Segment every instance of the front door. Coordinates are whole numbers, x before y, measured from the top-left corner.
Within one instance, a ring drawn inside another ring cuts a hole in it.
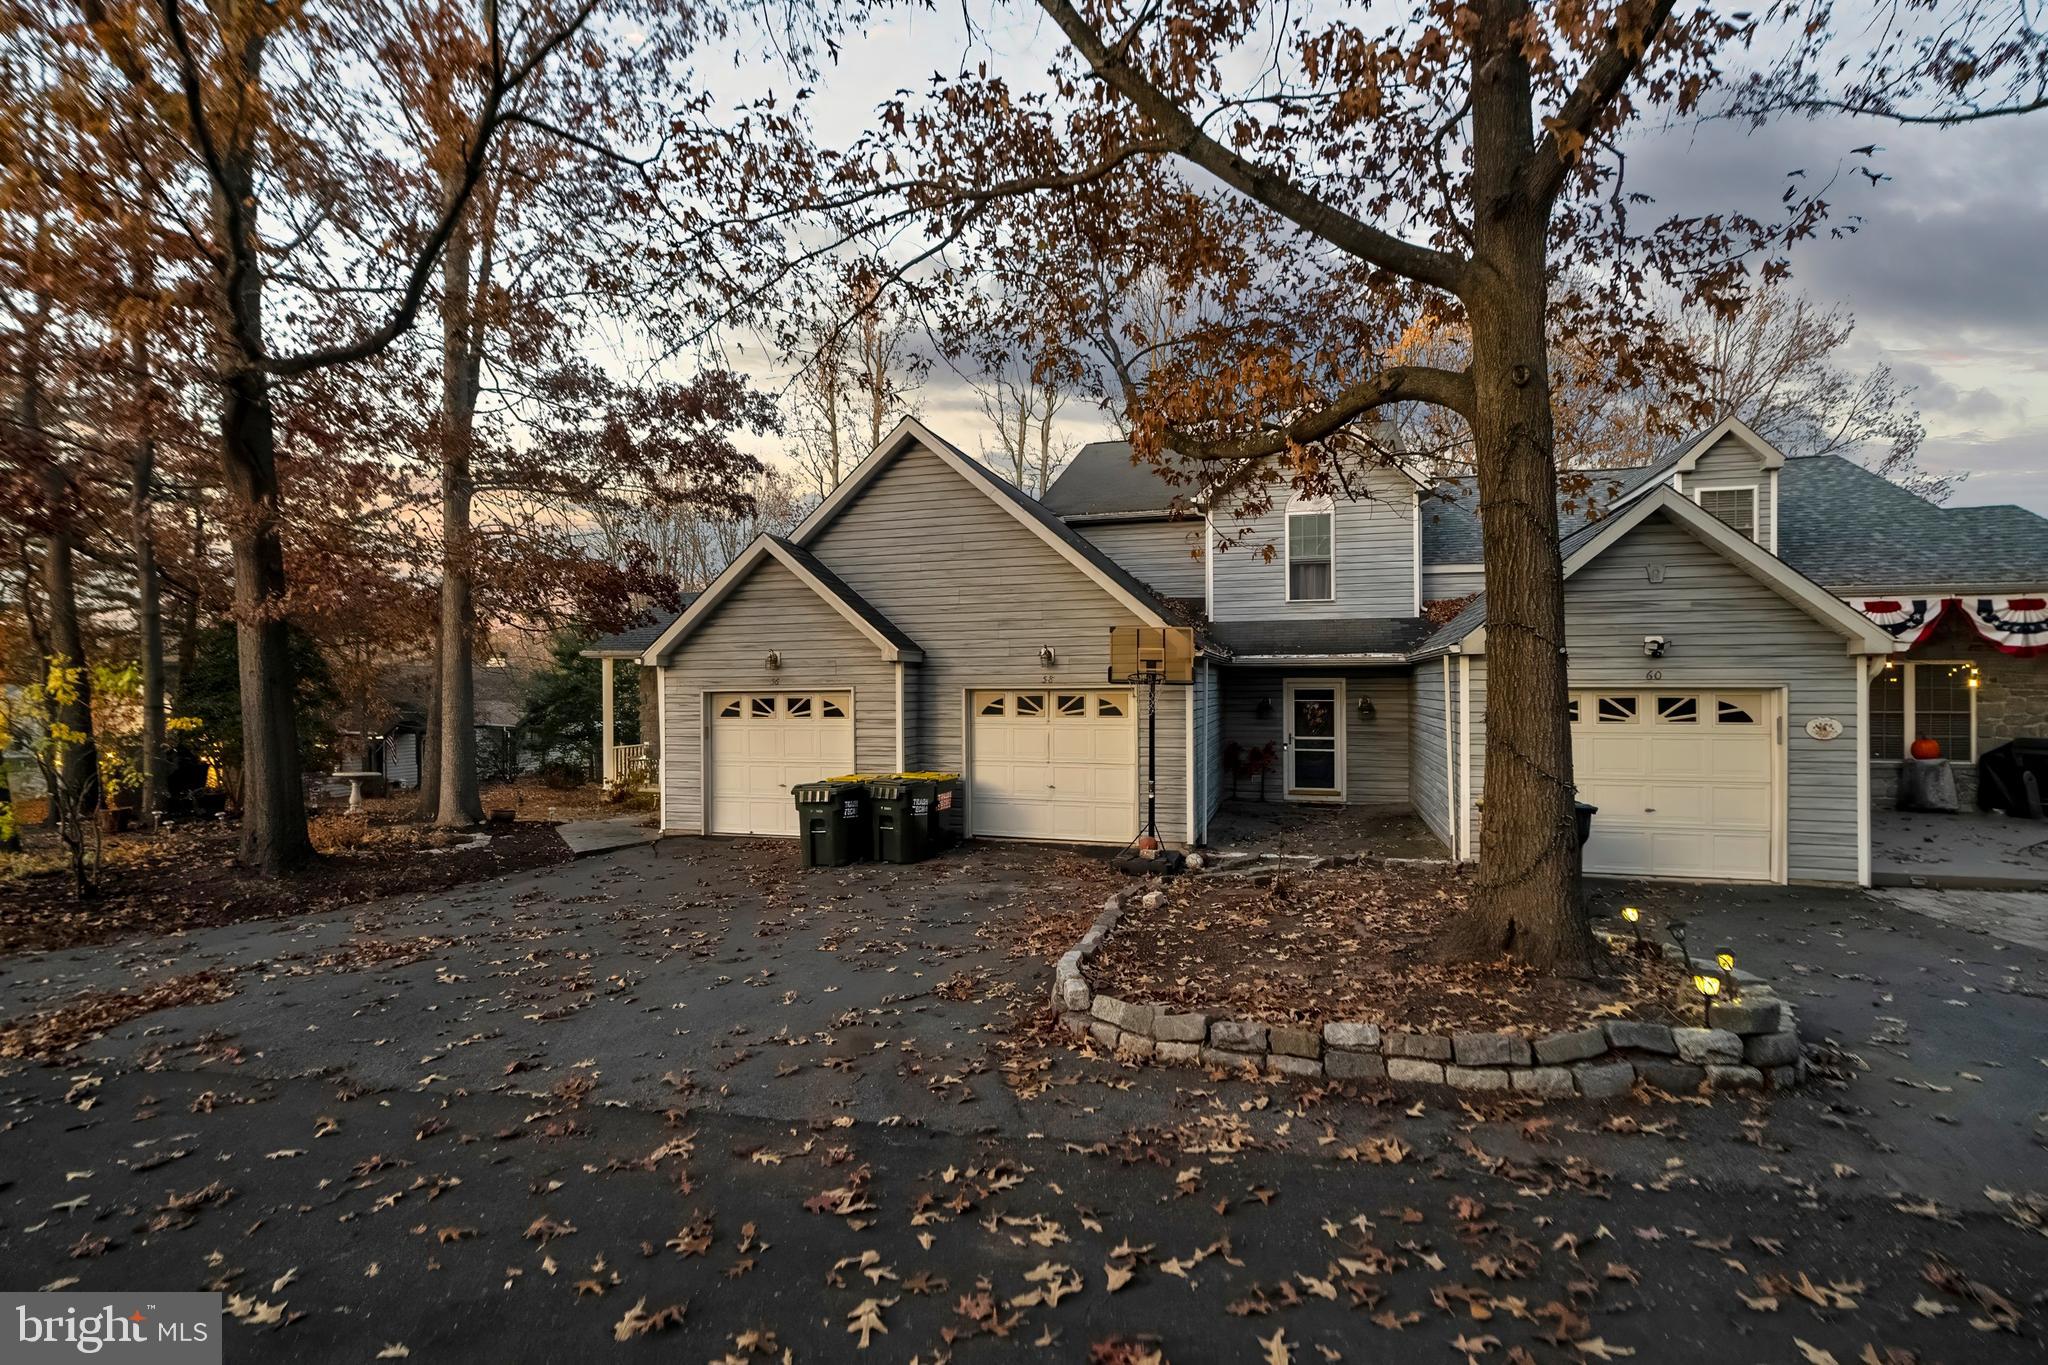
[[[1287,722],[1286,749],[1287,793],[1290,799],[1342,801],[1345,778],[1342,747],[1344,690],[1342,682],[1290,682],[1285,685]]]

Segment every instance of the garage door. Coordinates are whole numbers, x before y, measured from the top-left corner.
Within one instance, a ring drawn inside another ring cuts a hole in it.
[[[1137,833],[1137,746],[1131,694],[1126,690],[1048,691],[978,691],[971,694],[970,818],[975,835],[1067,842],[1125,843]]]
[[[1769,882],[1776,879],[1778,832],[1773,694],[1755,691],[1600,691],[1579,691],[1572,697],[1574,766],[1581,799],[1598,807],[1583,862],[1588,873]]]
[[[797,825],[791,786],[853,771],[854,761],[851,693],[713,693],[707,734],[708,828],[715,834],[796,835]]]

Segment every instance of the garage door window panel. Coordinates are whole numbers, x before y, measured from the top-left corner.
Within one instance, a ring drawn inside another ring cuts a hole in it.
[[[1699,717],[1699,697],[1692,695],[1659,695],[1656,700],[1657,717],[1660,722],[1668,724],[1697,724]]]

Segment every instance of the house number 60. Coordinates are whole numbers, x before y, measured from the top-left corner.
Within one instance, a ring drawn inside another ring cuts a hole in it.
[[[1645,671],[1645,679],[1649,681],[1661,681],[1664,675],[1662,669],[1653,669]]]

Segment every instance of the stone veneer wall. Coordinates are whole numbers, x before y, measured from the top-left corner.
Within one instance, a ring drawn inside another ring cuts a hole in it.
[[[1611,1098],[1630,1092],[1638,1080],[1673,1094],[1703,1089],[1786,1088],[1803,1082],[1806,1072],[1793,1011],[1760,979],[1738,970],[1739,1001],[1715,1006],[1711,1029],[1612,1019],[1535,1039],[1510,1032],[1425,1033],[1383,1030],[1378,1024],[1334,1021],[1315,1027],[1233,1019],[1118,999],[1091,990],[1082,968],[1121,918],[1126,898],[1113,895],[1082,939],[1056,965],[1052,1002],[1066,1028],[1130,1060],[1220,1068],[1251,1077],[1382,1081],[1523,1094],[1541,1098]],[[1614,947],[1627,943],[1628,935],[1601,934]],[[1697,970],[1714,971],[1711,960],[1694,959]]]

